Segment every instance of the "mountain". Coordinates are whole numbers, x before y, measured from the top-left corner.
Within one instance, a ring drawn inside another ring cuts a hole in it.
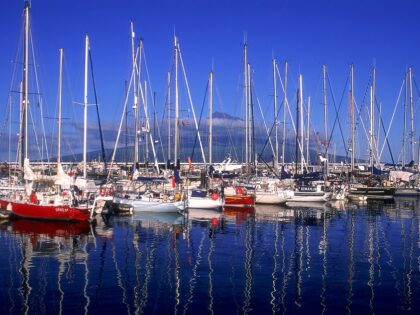
[[[221,119],[237,121],[243,121],[243,119],[231,115],[223,112],[219,112],[217,111],[213,113],[213,119]]]

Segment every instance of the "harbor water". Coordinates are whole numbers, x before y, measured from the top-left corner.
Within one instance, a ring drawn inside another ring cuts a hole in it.
[[[420,199],[401,199],[389,203],[354,204],[338,202],[308,207],[296,206],[258,206],[248,209],[229,208],[222,211],[192,210],[186,215],[138,213],[133,216],[100,216],[95,223],[79,223],[75,224],[21,220],[0,221],[0,314],[207,314],[420,314]]]

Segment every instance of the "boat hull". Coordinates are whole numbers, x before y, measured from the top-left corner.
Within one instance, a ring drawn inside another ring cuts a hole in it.
[[[215,209],[220,207],[224,204],[218,199],[214,200],[210,198],[202,198],[190,197],[188,201],[188,208],[191,209]]]
[[[224,201],[225,201],[225,205],[230,206],[236,206],[240,207],[240,206],[244,207],[249,206],[253,206],[255,203],[255,197],[251,195],[239,196],[236,195],[232,196],[225,196]]]
[[[46,220],[67,221],[87,221],[90,219],[91,215],[90,211],[86,208],[77,208],[64,205],[56,206],[58,205],[40,205],[28,203],[23,203],[13,202],[5,200],[0,200],[0,208],[5,209],[11,211],[12,216],[23,218],[34,219]]]
[[[420,189],[416,188],[397,188],[395,191],[394,195],[397,196],[420,196]]]
[[[328,193],[311,193],[295,192],[291,198],[287,200],[288,204],[290,202],[324,202],[329,201],[330,197]]]
[[[390,200],[394,198],[394,196],[395,188],[369,187],[359,187],[355,188],[350,188],[349,198],[353,200]],[[361,197],[363,198],[363,196],[367,198],[365,199],[357,199]]]
[[[282,204],[286,203],[287,199],[283,196],[279,194],[275,193],[257,192],[256,191],[255,202],[257,204],[265,204],[269,205]]]
[[[123,205],[130,206],[133,212],[139,212],[143,211],[148,212],[174,212],[179,213],[185,211],[185,204],[183,201],[171,202],[166,202],[158,200],[148,200],[140,199],[118,198],[114,197],[113,203],[120,207]]]

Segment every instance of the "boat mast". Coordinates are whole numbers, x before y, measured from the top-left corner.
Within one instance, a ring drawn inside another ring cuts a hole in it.
[[[373,155],[374,153],[374,96],[375,90],[374,92],[375,86],[375,68],[373,68],[372,81],[372,83],[370,89],[370,148],[369,153],[370,151],[369,157],[370,161],[371,173],[373,173],[374,159]]]
[[[284,72],[285,70],[284,83],[284,92],[283,111],[283,129],[282,148],[282,165],[284,168],[285,164],[285,153],[286,133],[286,117],[288,105],[287,96],[287,81],[288,67],[288,63],[289,62],[285,61],[285,67]]]
[[[175,74],[175,124],[174,129],[175,127],[174,140],[174,157],[175,165],[177,165],[178,157],[178,152],[179,132],[179,101],[178,96],[179,98],[178,91],[178,55],[179,51],[178,50],[178,45],[177,38],[178,37],[174,36],[174,52]]]
[[[248,62],[248,117],[249,121],[248,126],[248,139],[249,155],[248,160],[249,162],[254,161],[254,166],[256,166],[255,163],[254,155],[255,149],[254,144],[255,142],[253,138],[254,138],[254,126],[253,105],[252,101],[251,82],[251,66]]]
[[[61,47],[59,50],[59,83],[58,104],[58,138],[57,159],[57,163],[61,163],[61,130],[62,110],[62,80],[63,60],[63,50]]]
[[[29,52],[29,14],[30,6],[29,1],[25,1],[24,8],[24,54],[23,77],[23,88],[22,107],[23,111],[22,122],[22,127],[23,131],[21,135],[22,139],[22,149],[21,160],[20,163],[23,170],[24,161],[28,156],[28,108],[29,110],[28,90]]]
[[[149,123],[148,119],[146,120],[145,129],[144,128],[146,135],[145,140],[145,147],[146,145],[145,152],[145,159],[144,164],[147,165],[149,158],[149,141],[148,137],[150,133]],[[147,81],[145,81],[144,84],[144,108],[146,115],[147,118],[148,116],[149,113],[148,108],[148,100],[147,85]]]
[[[354,66],[353,63],[350,67],[350,75],[351,79],[350,88],[350,105],[351,125],[351,171],[354,171],[355,163],[355,121],[354,100]]]
[[[296,100],[297,100],[296,105],[296,126],[295,145],[295,175],[297,175],[298,163],[298,156],[299,138],[299,133],[300,121],[299,123],[300,118],[300,114],[299,112],[300,108],[300,104],[299,104],[301,100],[300,97],[300,84],[297,91],[297,95]],[[300,80],[300,74],[299,76],[299,82]]]
[[[131,30],[131,38],[132,56],[132,60],[133,82],[133,107],[132,107],[134,111],[134,156],[133,165],[135,166],[139,159],[138,138],[138,105],[137,82],[136,80],[137,76],[137,64],[135,48],[135,42],[134,44],[135,39],[134,24],[132,20],[130,24]]]
[[[274,168],[277,172],[278,168],[278,155],[279,151],[278,134],[278,119],[277,114],[278,116],[277,109],[277,82],[276,69],[277,67],[275,58],[273,58],[273,80],[274,100],[274,119],[275,117],[274,125],[275,131],[274,129],[275,135],[275,142],[274,163]]]
[[[308,104],[307,121],[306,144],[306,162],[309,166],[310,156],[309,146],[310,140],[310,118],[311,102],[311,98],[309,95],[308,100]]]
[[[303,107],[303,87],[302,76],[300,73],[299,78],[299,92],[300,118],[300,127],[299,125],[300,131],[299,143],[300,157],[300,164],[301,172],[303,175],[303,168],[304,170],[303,163],[303,144],[304,134]]]
[[[85,39],[85,53],[84,86],[84,124],[83,145],[83,174],[84,178],[87,178],[87,118],[88,96],[88,63],[89,43],[89,39],[88,34],[86,34]]]
[[[414,139],[414,112],[413,93],[412,74],[412,67],[409,67],[409,78],[410,98],[410,102],[411,122],[411,129],[410,133],[411,139],[411,161],[414,161],[415,142]]]
[[[170,87],[171,79],[171,75],[170,71],[168,71],[167,76],[167,89],[168,87],[167,95],[167,99],[168,121],[168,132],[167,134],[168,138],[167,142],[168,152],[168,159],[170,162],[171,158],[171,106],[170,97],[171,91]]]
[[[212,136],[213,130],[212,122],[213,120],[212,114],[213,110],[213,71],[210,71],[209,76],[209,138],[208,142],[209,152],[209,161],[208,159],[210,166],[212,163],[212,146],[213,140],[212,142],[213,134]]]
[[[327,115],[327,91],[326,76],[327,74],[326,65],[322,65],[323,73],[323,91],[324,119],[324,123],[325,143],[325,159],[326,157],[325,166],[325,173],[328,174],[328,161],[329,157],[328,156],[329,138],[328,134]]]
[[[406,119],[407,113],[406,115],[407,110],[407,106],[408,90],[408,76],[406,71],[405,78],[405,96],[404,101],[403,120],[403,133],[402,152],[402,158],[401,156],[402,162],[402,168],[406,167],[405,166],[405,153],[406,133]]]
[[[247,171],[248,173],[249,155],[249,141],[248,143],[249,135],[249,119],[248,114],[249,116],[248,93],[248,71],[247,50],[247,44],[245,41],[244,46],[244,91],[245,113],[245,160]]]

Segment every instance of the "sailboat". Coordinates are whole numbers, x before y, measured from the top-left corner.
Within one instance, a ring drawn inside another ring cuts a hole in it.
[[[9,211],[12,216],[23,218],[68,221],[86,221],[93,218],[96,207],[100,211],[108,197],[104,196],[96,196],[96,192],[84,192],[75,186],[72,178],[64,172],[61,166],[59,158],[57,165],[57,175],[45,175],[35,174],[30,166],[28,156],[28,93],[29,40],[29,14],[30,6],[29,1],[25,1],[24,8],[24,60],[22,109],[23,107],[21,141],[22,145],[21,152],[22,152],[21,171],[23,174],[24,185],[17,187],[17,189],[8,189],[0,191],[0,208]],[[62,63],[63,51],[60,49],[60,83],[59,112],[61,112],[61,95]],[[59,118],[59,131],[61,122]],[[58,137],[60,140],[60,133]]]

